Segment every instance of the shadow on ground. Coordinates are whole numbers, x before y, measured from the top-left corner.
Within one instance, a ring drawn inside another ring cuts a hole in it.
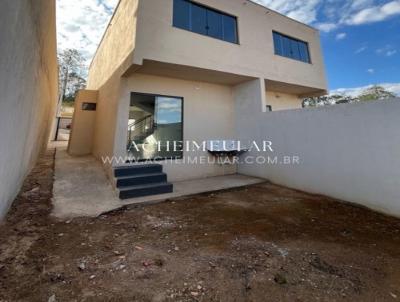
[[[400,221],[368,210],[346,204],[321,196],[307,194],[266,183],[239,189],[175,200],[152,206],[126,208],[94,218],[78,218],[67,221],[59,221],[50,217],[54,163],[54,151],[49,151],[30,175],[0,231],[0,301],[397,301],[400,297]]]

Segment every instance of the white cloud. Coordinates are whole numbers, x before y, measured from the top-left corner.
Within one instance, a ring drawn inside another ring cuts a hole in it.
[[[318,23],[314,25],[317,28],[321,31],[326,32],[330,32],[338,28],[338,24],[334,23]]]
[[[318,6],[323,1],[319,0],[296,0],[292,1],[282,0],[252,0],[255,2],[277,11],[292,18],[304,23],[311,24],[317,20],[317,10]]]
[[[80,51],[89,63],[96,50],[118,0],[57,0],[57,16],[58,46],[59,50],[70,48],[74,48]]]
[[[362,9],[367,6],[373,5],[374,0],[353,0],[351,4],[351,8],[355,10],[360,9]]]
[[[382,21],[387,19],[400,13],[400,0],[393,0],[389,2],[386,0],[355,0],[351,1],[343,0],[295,0],[291,1],[283,0],[253,0],[253,1],[297,20],[313,26],[324,32],[330,32],[346,25],[359,25],[369,23]]]
[[[368,69],[367,68],[367,72],[371,74],[374,74],[375,72],[376,71],[372,68]]]
[[[367,48],[366,46],[365,46],[363,46],[359,48],[353,53],[358,54],[363,52],[368,49]]]
[[[181,112],[181,104],[175,100],[166,98],[164,98],[162,103],[159,105],[159,109],[163,111],[172,112]]]
[[[350,25],[354,26],[369,23],[383,21],[393,16],[400,14],[400,0],[394,0],[390,1],[386,0],[381,1],[377,0],[355,0],[351,1],[341,0],[329,0],[325,1],[321,1],[316,5],[318,12],[316,21],[311,21],[309,20],[306,22],[316,27],[323,32],[330,32],[344,26],[349,26]]]
[[[345,22],[346,24],[351,25],[357,25],[382,21],[390,17],[400,14],[400,0],[395,0],[382,5],[373,6],[361,10],[353,15],[349,16]]]
[[[379,55],[383,55],[389,57],[390,57],[396,54],[397,52],[396,48],[395,50],[391,45],[387,45],[383,47],[376,50],[376,53]]]
[[[342,94],[349,95],[353,97],[355,97],[361,94],[361,92],[367,89],[372,87],[374,85],[369,85],[365,86],[352,88],[341,88],[330,91],[330,94]],[[383,83],[378,85],[393,93],[398,96],[400,96],[400,83]]]
[[[396,54],[397,52],[397,50],[389,50],[386,52],[386,56],[392,56]]]
[[[342,40],[346,38],[347,36],[347,34],[345,33],[338,33],[336,36],[336,40]]]
[[[393,93],[397,95],[398,96],[400,96],[400,83],[389,83],[385,84],[381,84],[380,86],[384,87],[384,88]]]

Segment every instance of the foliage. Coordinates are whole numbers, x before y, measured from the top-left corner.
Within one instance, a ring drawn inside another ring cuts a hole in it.
[[[62,105],[64,107],[74,107],[75,97],[73,96],[68,96],[63,100]]]
[[[59,88],[60,102],[70,103],[74,101],[77,91],[84,88],[86,85],[86,81],[84,77],[84,72],[85,68],[84,63],[84,59],[81,53],[75,49],[66,49],[61,52],[58,57],[59,67]]]
[[[359,97],[360,101],[368,101],[385,99],[397,97],[394,94],[384,89],[383,87],[379,86],[371,86],[373,87],[367,89],[361,93]]]
[[[306,107],[318,107],[323,106],[340,104],[349,103],[354,103],[359,101],[359,99],[358,98],[354,98],[350,96],[344,95],[323,95],[325,96],[307,98],[303,100],[303,106]]]
[[[331,105],[351,103],[362,102],[367,101],[387,99],[397,97],[394,94],[386,90],[382,86],[375,85],[361,92],[358,96],[354,97],[345,94],[341,95],[337,94],[333,95],[323,95],[325,96],[307,98],[303,100],[303,107],[317,107]]]

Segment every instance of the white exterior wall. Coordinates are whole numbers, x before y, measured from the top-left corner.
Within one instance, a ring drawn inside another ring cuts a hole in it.
[[[319,108],[272,112],[265,114],[257,115],[242,111],[248,118],[248,123],[240,125],[242,133],[247,139],[262,140],[271,140],[275,152],[267,155],[272,157],[293,156],[300,156],[300,165],[271,165],[243,164],[238,166],[238,173],[265,178],[275,183],[301,190],[325,195],[366,206],[378,211],[400,217],[400,133],[399,129],[400,101],[378,101],[376,102],[340,105]],[[251,152],[246,155],[261,155],[255,152]]]
[[[27,174],[34,165],[40,153],[47,145],[49,134],[55,111],[58,87],[57,76],[55,9],[55,0],[49,0],[3,0],[1,1],[0,20],[0,143],[0,219],[4,216],[19,190]]]

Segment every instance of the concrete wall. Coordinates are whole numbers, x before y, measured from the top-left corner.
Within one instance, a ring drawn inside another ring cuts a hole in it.
[[[68,145],[68,154],[80,156],[83,155],[88,155],[92,154],[93,146],[93,142],[95,130],[95,125],[97,109],[94,111],[83,110],[82,106],[84,102],[85,103],[95,103],[97,106],[98,91],[92,90],[80,90],[75,101],[75,105],[73,117],[71,127],[71,132],[70,139]]]
[[[5,0],[1,2],[0,19],[0,34],[1,38],[0,49],[0,156],[0,217],[3,217],[19,190],[25,177],[35,163],[41,151],[45,149],[49,138],[50,125],[53,120],[57,98],[58,85],[57,80],[56,41],[55,10],[55,0],[27,0],[21,1]]]
[[[303,99],[296,95],[278,92],[271,91],[267,91],[266,94],[266,103],[272,107],[272,111],[289,110],[294,109],[298,109],[302,108],[302,101]]]
[[[269,140],[273,142],[274,154],[267,154],[272,157],[278,156],[280,162],[283,156],[300,156],[300,164],[285,165],[281,164],[241,164],[238,168],[239,173],[268,179],[276,183],[309,192],[323,194],[343,200],[360,204],[388,214],[400,217],[400,133],[399,129],[400,101],[378,101],[374,102],[346,105],[339,105],[319,108],[273,112],[266,114],[251,114],[251,111],[242,112],[248,116],[247,122],[239,124],[242,136],[254,140]],[[250,152],[247,156],[259,156],[258,152]]]
[[[184,140],[201,142],[214,139],[231,139],[235,137],[234,124],[234,104],[232,96],[232,88],[228,86],[160,77],[142,74],[136,74],[124,80],[119,110],[117,127],[115,139],[115,154],[118,156],[126,156],[126,144],[130,97],[131,92],[136,92],[184,97],[184,107],[183,136]],[[221,166],[216,164],[204,165],[180,164],[172,164],[168,162],[162,162],[164,169],[168,174],[169,180],[174,181],[200,178],[205,177],[236,173],[236,166]],[[198,151],[194,152],[184,152],[184,157],[204,156],[208,156],[207,152]]]
[[[251,139],[248,132],[252,131],[252,136],[258,136],[263,134],[260,132],[261,128],[258,125],[254,127],[254,123],[253,120],[258,120],[264,116],[266,111],[266,103],[265,84],[263,79],[257,79],[238,85],[233,88],[234,112],[235,114],[234,123],[236,139],[241,140]]]
[[[238,17],[239,45],[226,42],[180,29],[172,26],[173,10],[173,0],[141,0],[139,4],[139,10],[134,60],[135,64],[142,64],[143,59],[197,67],[248,76],[267,79],[325,90],[327,86],[325,78],[324,67],[318,31],[306,25],[293,20],[252,2],[243,0],[203,0],[195,1]],[[312,64],[305,63],[275,55],[272,30],[309,42]]]

